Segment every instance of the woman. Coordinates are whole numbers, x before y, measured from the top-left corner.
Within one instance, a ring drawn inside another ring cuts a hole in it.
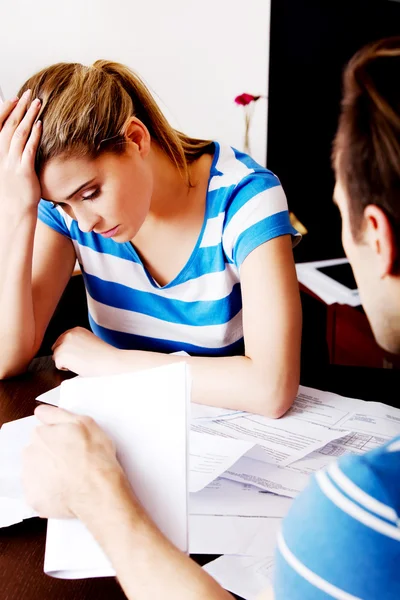
[[[18,98],[0,107],[0,200],[3,217],[0,227],[0,338],[6,351],[0,357],[0,377],[7,377],[22,371],[37,352],[47,326],[78,258],[85,282],[92,333],[79,327],[62,334],[53,347],[55,366],[84,375],[114,373],[157,366],[182,359],[169,353],[184,349],[188,354],[193,377],[193,401],[279,417],[290,407],[298,387],[301,326],[301,311],[291,242],[297,234],[290,224],[285,197],[278,179],[247,156],[216,142],[192,139],[171,128],[142,82],[126,66],[101,60],[89,68],[78,64],[56,64],[28,79]]]

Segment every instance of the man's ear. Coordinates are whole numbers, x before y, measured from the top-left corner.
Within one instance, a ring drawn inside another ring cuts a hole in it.
[[[133,143],[137,148],[139,152],[143,157],[147,156],[150,151],[151,141],[151,137],[149,132],[147,128],[140,120],[135,117],[131,117],[125,126],[124,134],[127,141]]]
[[[379,207],[375,205],[368,205],[364,211],[364,242],[368,244],[370,248],[376,257],[378,268],[381,278],[394,273],[397,265],[398,252],[395,237],[392,226],[385,212]]]

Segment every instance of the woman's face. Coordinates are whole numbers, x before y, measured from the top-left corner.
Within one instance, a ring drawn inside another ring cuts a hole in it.
[[[83,158],[65,158],[59,157],[51,160],[46,164],[40,177],[40,181],[43,199],[58,204],[71,217],[76,220],[81,231],[86,232],[93,231],[106,237],[111,237],[117,242],[122,243],[133,239],[141,227],[149,212],[153,188],[153,177],[150,164],[140,152],[135,144],[127,144],[125,152],[121,154],[106,153],[94,160]]]

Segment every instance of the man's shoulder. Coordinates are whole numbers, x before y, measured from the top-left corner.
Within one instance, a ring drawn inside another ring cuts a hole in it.
[[[357,597],[375,598],[383,585],[387,590],[387,598],[394,598],[399,591],[394,585],[399,586],[395,556],[399,558],[400,548],[399,509],[400,493],[400,437],[395,439],[364,455],[348,455],[316,474],[311,480],[306,490],[297,498],[284,522],[278,545],[277,564],[277,598],[283,598],[282,592],[291,580],[291,585],[297,585],[303,596],[288,596],[292,598],[308,597],[310,589],[328,590],[331,586],[341,592],[346,591]],[[366,577],[365,564],[370,564],[371,570]]]

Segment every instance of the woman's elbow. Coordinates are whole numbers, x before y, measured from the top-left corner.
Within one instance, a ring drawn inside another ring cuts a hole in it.
[[[27,358],[12,360],[6,360],[0,361],[0,380],[4,380],[23,374],[27,369],[33,357],[31,358]]]
[[[267,382],[260,385],[260,390],[258,403],[258,414],[273,419],[278,419],[285,415],[292,406],[298,393],[299,381],[297,378],[290,378],[289,380],[280,382],[277,386],[271,389],[271,387]]]

